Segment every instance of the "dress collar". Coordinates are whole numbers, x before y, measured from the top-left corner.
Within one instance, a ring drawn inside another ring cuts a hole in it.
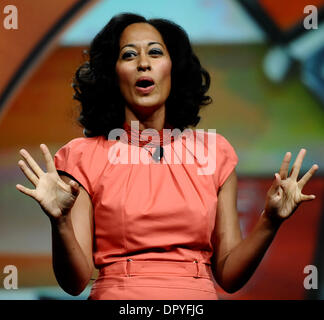
[[[174,127],[168,124],[165,124],[164,128],[158,131],[152,128],[148,128],[144,130],[140,130],[138,126],[138,121],[132,121],[132,127],[125,121],[123,124],[123,128],[126,133],[121,136],[120,140],[126,143],[136,145],[141,147],[145,146],[150,147],[162,146],[170,143],[174,141],[174,137],[172,134],[172,130]],[[170,129],[168,130],[163,130],[164,129]]]

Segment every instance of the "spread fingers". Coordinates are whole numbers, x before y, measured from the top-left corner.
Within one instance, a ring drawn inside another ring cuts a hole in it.
[[[35,186],[37,186],[39,179],[32,171],[32,169],[31,171],[23,160],[20,160],[18,163],[18,164],[20,168],[31,183]]]
[[[318,165],[314,164],[304,175],[298,182],[298,184],[301,190],[302,190],[305,185],[311,178],[317,170],[319,168]]]
[[[295,180],[297,180],[300,169],[302,165],[303,160],[306,154],[306,149],[302,148],[299,152],[293,165],[292,168],[290,176]]]
[[[23,186],[19,184],[17,184],[16,187],[19,191],[29,196],[30,196],[35,199],[35,190],[30,189]]]
[[[45,144],[41,144],[40,147],[43,153],[45,159],[47,171],[50,172],[54,172],[56,171],[56,167],[55,166],[54,161],[50,152],[48,148]]]
[[[288,175],[288,171],[291,158],[291,153],[289,152],[288,151],[285,155],[279,171],[279,174],[282,180],[286,179]]]
[[[43,171],[36,162],[31,156],[25,149],[21,149],[20,152],[20,153],[25,160],[26,162],[33,171],[37,176],[37,177],[41,177],[44,173]]]

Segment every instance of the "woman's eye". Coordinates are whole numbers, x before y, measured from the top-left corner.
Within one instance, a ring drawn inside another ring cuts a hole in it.
[[[132,51],[128,51],[126,52],[122,55],[122,59],[126,59],[131,58],[135,56],[136,56],[136,52]]]
[[[152,49],[148,52],[152,55],[161,55],[164,53],[159,49]]]

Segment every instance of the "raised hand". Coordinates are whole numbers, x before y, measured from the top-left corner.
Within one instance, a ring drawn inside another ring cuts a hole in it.
[[[21,160],[18,163],[21,170],[36,188],[34,189],[29,189],[17,183],[16,187],[19,191],[35,199],[40,205],[43,211],[47,214],[50,219],[56,219],[68,213],[72,207],[80,191],[78,183],[72,180],[71,180],[70,184],[66,184],[60,177],[57,172],[53,159],[46,145],[41,143],[40,148],[45,159],[47,172],[43,171],[27,151],[23,149],[19,151],[25,161]]]
[[[275,173],[275,180],[267,193],[265,209],[264,213],[275,220],[282,221],[291,216],[302,202],[315,199],[315,195],[306,195],[302,193],[302,190],[306,184],[314,174],[318,168],[318,165],[314,164],[302,178],[298,182],[297,179],[302,163],[306,153],[306,149],[301,149],[296,158],[289,176],[288,175],[288,171],[291,158],[291,153],[287,152],[283,160],[279,173]]]

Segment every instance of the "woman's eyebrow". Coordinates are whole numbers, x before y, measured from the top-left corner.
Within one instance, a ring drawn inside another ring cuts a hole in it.
[[[159,44],[160,46],[164,47],[163,44],[162,44],[159,42],[149,42],[148,44],[149,46],[155,44]]]
[[[134,44],[127,44],[123,46],[120,50],[121,51],[126,47],[136,47],[136,45]]]
[[[131,44],[127,44],[123,46],[120,50],[121,51],[126,47],[132,47],[136,48],[137,46],[135,44],[129,43]],[[159,42],[149,42],[148,45],[149,46],[156,44],[158,44],[163,47],[164,47],[163,44],[162,44]]]

